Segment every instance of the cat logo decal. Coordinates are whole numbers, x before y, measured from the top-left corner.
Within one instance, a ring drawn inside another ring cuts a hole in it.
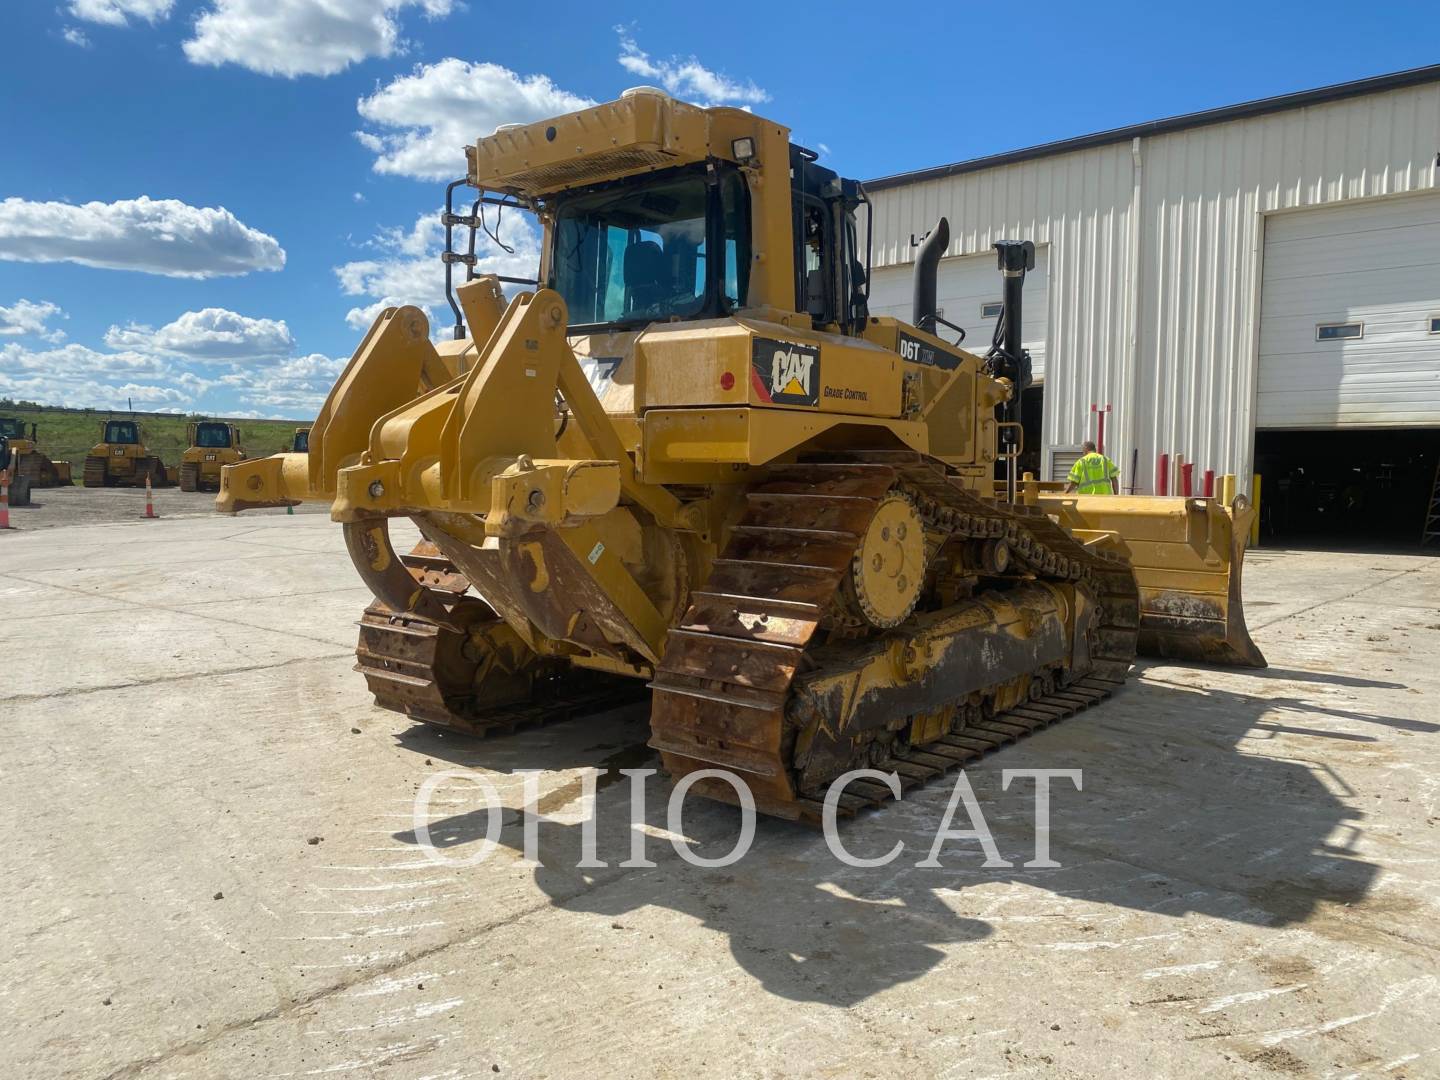
[[[820,350],[817,346],[757,338],[753,342],[752,365],[752,384],[761,402],[785,405],[817,406],[819,402]]]

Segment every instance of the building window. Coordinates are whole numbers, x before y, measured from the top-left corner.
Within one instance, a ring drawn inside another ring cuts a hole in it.
[[[1347,322],[1345,323],[1318,324],[1316,330],[1316,340],[1320,341],[1353,338],[1363,338],[1363,322]]]
[[[983,303],[981,309],[981,319],[994,319],[999,317],[1003,311],[1003,302],[991,302]]]
[[[1429,334],[1440,334],[1440,316],[1432,316],[1429,321]]]

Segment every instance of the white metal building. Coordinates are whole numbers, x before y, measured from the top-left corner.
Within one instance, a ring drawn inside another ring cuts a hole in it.
[[[1090,405],[1113,405],[1106,447],[1139,492],[1152,491],[1157,453],[1182,454],[1198,468],[1249,476],[1259,461],[1278,446],[1286,460],[1261,468],[1285,476],[1316,453],[1313,433],[1291,444],[1278,432],[1363,432],[1364,446],[1398,448],[1405,438],[1429,439],[1440,426],[1440,65],[1119,129],[1000,155],[873,180],[866,184],[873,206],[872,312],[909,318],[912,260],[919,242],[942,214],[949,218],[952,240],[938,278],[943,317],[967,329],[972,350],[988,347],[1000,286],[991,245],[997,239],[1031,239],[1037,246],[1037,265],[1026,286],[1025,337],[1043,386],[1042,471],[1051,476],[1095,427]]]

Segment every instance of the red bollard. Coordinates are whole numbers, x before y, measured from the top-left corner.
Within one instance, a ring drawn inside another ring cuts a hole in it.
[[[1203,494],[1206,499],[1214,498],[1214,488],[1215,474],[1213,469],[1206,469],[1203,474]]]
[[[1169,495],[1169,453],[1163,453],[1158,456],[1156,471],[1156,478],[1154,494],[1160,496]]]
[[[12,529],[9,519],[9,471],[0,471],[0,530],[8,530]]]
[[[147,471],[146,480],[146,500],[145,517],[151,519],[158,517],[154,511],[151,479],[150,475]]]
[[[1192,495],[1193,483],[1193,473],[1194,467],[1193,463],[1187,462],[1181,466],[1181,494],[1187,498]]]

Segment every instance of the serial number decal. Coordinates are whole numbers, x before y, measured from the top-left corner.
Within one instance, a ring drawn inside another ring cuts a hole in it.
[[[782,405],[817,406],[819,402],[820,350],[818,346],[756,338],[753,343],[752,358],[752,385],[761,401]]]
[[[902,331],[898,335],[898,352],[903,360],[941,368],[945,370],[953,370],[960,365],[962,358],[959,354],[912,336]]]

